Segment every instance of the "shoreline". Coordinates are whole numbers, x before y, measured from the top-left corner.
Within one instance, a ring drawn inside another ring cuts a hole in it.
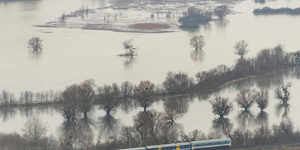
[[[120,32],[137,33],[167,33],[178,32],[180,28],[179,27],[177,31],[173,30],[169,31],[163,30],[159,31],[161,30],[129,30],[115,29],[111,28],[113,29],[105,28],[86,28],[84,27],[80,28],[76,28],[60,27],[56,27],[49,25],[33,25],[34,27],[45,28],[58,28],[75,29],[88,30],[92,30],[96,31],[98,30],[107,31]]]
[[[178,97],[190,94],[203,94],[216,91],[232,83],[245,80],[250,78],[254,78],[273,74],[282,72],[291,68],[292,67],[287,67],[289,68],[284,68],[280,70],[267,73],[259,75],[254,75],[243,78],[236,79],[223,83],[225,84],[220,85],[217,87],[216,88],[203,91],[195,90],[190,90],[183,93],[174,94],[164,93],[158,94],[154,96],[157,100],[159,99],[171,97]],[[40,104],[42,103],[35,103],[27,105],[17,104],[11,107],[7,108],[0,108],[0,110],[5,110],[21,108],[32,108],[41,107],[56,106],[60,105],[60,102],[56,100],[56,101],[46,103]],[[93,105],[97,105],[95,102]]]

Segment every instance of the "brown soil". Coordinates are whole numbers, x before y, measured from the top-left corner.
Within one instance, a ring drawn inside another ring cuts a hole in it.
[[[139,24],[135,24],[129,25],[130,30],[131,29],[146,30],[157,30],[166,29],[170,28],[170,25],[166,24],[154,23],[137,23]]]

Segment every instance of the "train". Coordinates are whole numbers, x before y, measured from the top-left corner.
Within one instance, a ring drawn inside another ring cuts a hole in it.
[[[229,138],[224,138],[222,139],[205,140],[199,141],[195,141],[180,143],[176,143],[159,145],[155,145],[142,147],[137,148],[121,149],[118,150],[196,150],[206,148],[225,147],[231,146],[231,139]]]

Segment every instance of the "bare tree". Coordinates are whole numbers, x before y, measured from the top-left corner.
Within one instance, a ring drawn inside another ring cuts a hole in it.
[[[153,97],[155,93],[155,85],[149,81],[141,81],[139,85],[134,87],[134,97],[139,105],[144,108],[144,112],[146,112],[146,109],[150,106],[151,106],[153,102],[154,102]]]
[[[238,55],[242,58],[240,59],[244,59],[244,55],[245,55],[251,50],[247,49],[248,45],[248,43],[243,40],[238,42],[237,42],[234,47],[235,49],[234,53],[237,55]]]
[[[202,50],[203,46],[204,48],[205,42],[205,38],[201,35],[199,36],[195,35],[190,41],[190,45],[196,49],[194,50]]]
[[[207,77],[207,72],[205,71],[201,72],[196,73],[195,78],[196,76],[197,81],[200,82],[204,81]]]
[[[69,121],[71,120],[74,121],[76,120],[75,116],[78,109],[78,104],[79,100],[78,98],[78,94],[77,94],[79,89],[77,85],[74,84],[74,85],[66,87],[65,91],[61,94],[60,98],[63,114],[63,116],[65,116],[68,122]]]
[[[215,99],[210,100],[210,102],[212,106],[213,110],[212,110],[215,115],[219,115],[221,119],[222,118],[224,117],[222,116],[228,115],[231,110],[232,112],[233,108],[233,104],[230,102],[229,102],[228,98],[216,97],[215,98]]]
[[[279,87],[275,89],[275,95],[274,93],[275,98],[281,100],[282,103],[285,104],[290,100],[290,91],[287,89],[292,86],[291,85],[289,82],[287,85],[284,85],[282,84],[281,88]]]
[[[279,43],[277,46],[276,45],[272,51],[272,55],[275,57],[276,61],[276,64],[277,66],[282,64],[284,57],[285,52],[284,51],[284,45],[283,45]]]
[[[36,52],[38,51],[42,51],[42,47],[43,45],[42,44],[43,40],[38,37],[35,37],[31,38],[28,42],[28,48]]]
[[[254,144],[265,144],[267,139],[270,138],[271,134],[271,130],[267,127],[261,127],[259,128],[254,130],[253,137]]]
[[[189,78],[187,74],[185,73],[180,72],[177,74],[176,74],[173,72],[168,72],[166,79],[163,83],[163,85],[166,91],[170,93],[181,93],[189,89],[193,82],[192,78]]]
[[[35,146],[39,143],[41,139],[45,138],[47,133],[48,127],[48,125],[42,122],[37,116],[33,116],[28,119],[24,125],[25,126],[21,129],[23,133],[23,136],[24,138]]]
[[[8,107],[13,107],[12,105],[16,104],[16,100],[15,96],[11,93],[7,91],[3,90],[1,94],[0,92],[0,103],[1,107],[7,108]]]
[[[180,103],[178,103],[173,101],[169,101],[165,103],[164,106],[165,113],[164,114],[164,119],[166,120],[166,124],[168,124],[170,126],[174,126],[176,120],[180,118],[184,115],[185,112],[181,109]]]
[[[136,104],[132,97],[133,95],[133,85],[129,82],[127,81],[123,83],[120,88],[120,93],[121,101],[120,105],[121,109],[127,113],[135,106],[137,106],[134,104]]]
[[[128,56],[134,56],[136,52],[136,48],[133,47],[133,40],[131,39],[129,40],[125,40],[123,43],[124,48],[126,51],[127,52],[123,55]]]
[[[187,135],[183,132],[181,134],[182,141],[187,142],[192,141],[196,141],[205,140],[206,138],[205,134],[201,131],[196,129],[197,130],[194,130]]]
[[[26,92],[21,92],[19,99],[20,104],[27,106],[31,105],[32,103],[33,105],[34,94],[30,91],[24,91]]]
[[[84,118],[87,118],[87,114],[93,111],[94,106],[93,105],[93,100],[95,93],[94,89],[93,89],[95,86],[94,80],[90,79],[85,81],[78,86],[78,98],[79,102],[78,107],[79,111],[83,113],[84,114]]]
[[[247,89],[245,90],[241,90],[238,94],[235,100],[240,107],[246,110],[247,110],[252,106],[256,99],[256,94],[255,96],[256,91],[253,89],[254,90]]]
[[[256,102],[258,105],[258,106],[261,110],[262,111],[268,106],[269,100],[269,95],[267,90],[263,91],[263,90],[259,92],[257,92],[256,97]]]
[[[223,18],[227,15],[231,13],[231,9],[226,5],[220,5],[222,6],[217,6],[214,11],[215,15],[216,15],[220,18],[222,19]]]
[[[108,85],[104,85],[104,87],[99,87],[98,90],[98,94],[99,98],[97,103],[99,103],[100,107],[100,109],[103,109],[106,113],[106,115],[110,115],[110,113],[116,109],[120,103],[120,90],[117,84],[115,82],[112,86]]]

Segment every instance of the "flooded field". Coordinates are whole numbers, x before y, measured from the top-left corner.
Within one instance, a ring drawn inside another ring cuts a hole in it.
[[[254,57],[258,51],[264,48],[273,47],[279,43],[284,44],[286,51],[291,52],[299,50],[300,45],[297,25],[300,23],[300,15],[256,15],[252,13],[253,9],[268,6],[272,8],[288,7],[293,8],[300,6],[300,2],[296,0],[284,1],[268,1],[264,4],[256,3],[252,0],[241,2],[233,6],[233,10],[238,13],[226,16],[223,20],[215,20],[205,25],[200,25],[199,29],[183,30],[176,28],[175,32],[165,33],[143,33],[117,32],[101,30],[88,30],[64,28],[45,28],[37,27],[33,25],[43,25],[50,21],[57,20],[64,12],[68,14],[84,6],[93,9],[105,7],[109,5],[108,1],[94,0],[43,0],[41,1],[26,1],[0,2],[0,42],[0,71],[0,89],[9,91],[18,97],[21,91],[29,90],[35,92],[52,90],[57,91],[63,91],[66,86],[79,83],[87,79],[95,79],[95,83],[99,86],[115,83],[122,84],[125,80],[137,85],[141,81],[148,80],[156,84],[162,84],[169,71],[177,72],[182,71],[193,77],[199,71],[205,71],[216,67],[221,64],[232,66],[239,57],[233,53],[235,43],[243,39],[248,42],[250,51],[246,57]],[[300,85],[298,72],[294,70],[245,80],[231,84],[213,93],[211,97],[192,96],[185,102],[189,110],[177,122],[182,125],[183,131],[188,132],[197,129],[207,133],[214,130],[218,125],[213,122],[215,117],[211,111],[211,106],[207,99],[217,96],[228,97],[232,102],[240,89],[249,88],[268,89],[270,96],[270,105],[266,110],[267,116],[264,122],[270,125],[281,121],[283,112],[278,115],[275,106],[278,101],[273,98],[274,89],[283,82],[291,82],[291,101],[288,116],[294,122],[297,129],[300,123],[296,116],[300,113],[298,108],[300,104],[297,100]],[[53,134],[57,137],[61,136],[64,120],[62,114],[55,108],[42,110],[36,108],[31,110],[18,110],[7,112],[1,112],[1,131],[9,133],[14,131],[20,132],[27,118],[34,114],[39,114],[40,118],[49,124],[49,134]],[[105,115],[104,111],[96,109],[88,123],[96,138],[105,133],[99,119]],[[118,119],[118,126],[127,125],[133,125],[132,117],[143,109],[139,108],[126,113],[118,109],[111,119]],[[133,38],[133,43],[138,49],[138,56],[131,58],[120,57],[117,55],[125,52],[122,42]],[[189,44],[190,40],[195,35],[204,35],[206,43],[202,53],[195,53]],[[43,39],[43,52],[38,54],[30,52],[27,48],[27,41],[33,37],[39,37]],[[234,109],[227,118],[237,127],[242,125],[237,114],[241,112],[234,102]],[[162,102],[157,102],[149,108],[155,109],[159,112],[165,111]],[[122,13],[134,16],[138,16],[136,12],[129,10],[115,10],[118,14]],[[251,109],[253,118],[259,116],[259,110],[256,106]],[[246,127],[252,129],[260,125],[250,120]],[[162,16],[161,20],[168,22],[166,18]],[[150,17],[149,12],[144,16]]]

